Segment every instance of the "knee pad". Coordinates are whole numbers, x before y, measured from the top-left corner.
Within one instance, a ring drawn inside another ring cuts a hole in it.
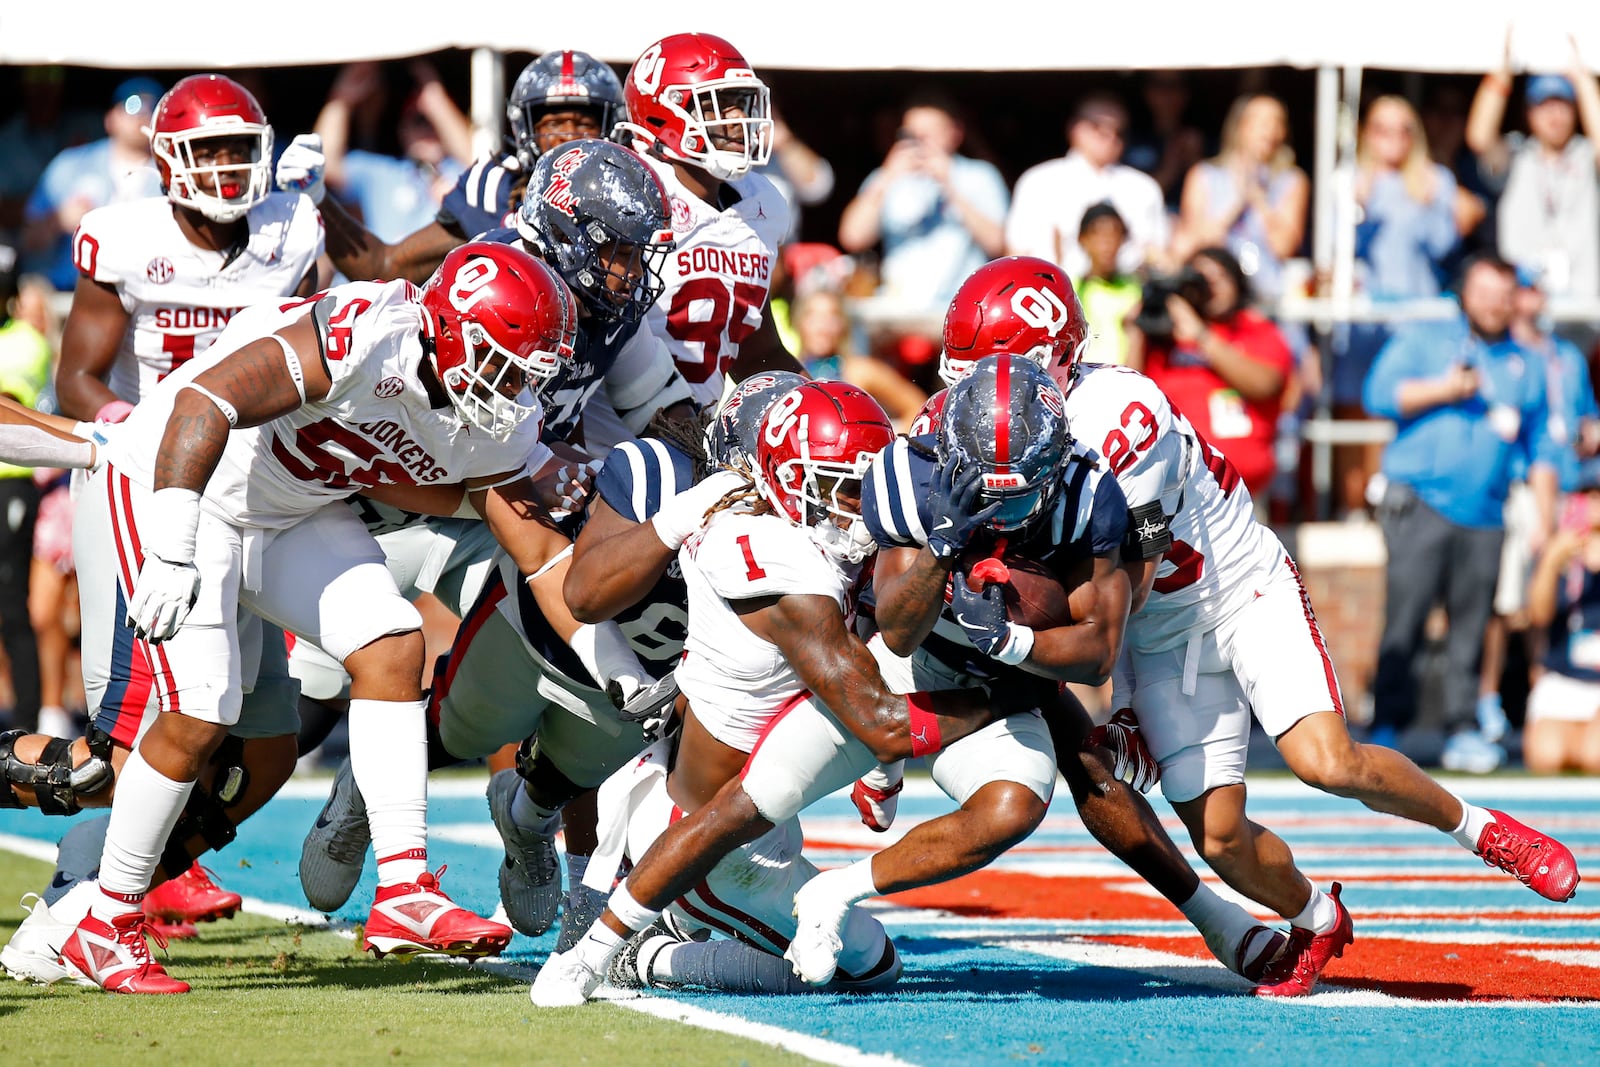
[[[16,740],[27,735],[25,730],[13,730],[0,734],[0,779],[5,788],[0,789],[0,808],[20,808],[24,806],[12,786],[25,786],[32,789],[42,814],[70,816],[79,812],[78,795],[100,792],[113,783],[114,777],[110,761],[111,737],[91,725],[87,738],[90,756],[83,764],[75,767],[72,761],[71,740],[53,737],[47,741],[38,763],[25,763],[14,755]]]
[[[542,749],[535,735],[524,740],[517,750],[516,769],[531,800],[540,807],[550,811],[557,811],[585,791],[585,787],[572,782]]]
[[[188,869],[195,859],[187,844],[190,838],[199,836],[209,850],[218,851],[236,838],[236,824],[226,810],[238,801],[248,786],[249,773],[242,760],[243,740],[229,734],[224,740],[213,757],[214,775],[209,790],[196,784],[164,848],[161,863],[169,877],[174,877]]]

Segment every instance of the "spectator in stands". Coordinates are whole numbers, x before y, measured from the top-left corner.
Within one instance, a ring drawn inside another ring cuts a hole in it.
[[[1480,84],[1469,115],[1466,138],[1489,179],[1504,183],[1497,210],[1499,252],[1514,264],[1540,272],[1546,292],[1553,296],[1600,297],[1600,179],[1597,175],[1597,154],[1600,150],[1600,90],[1574,45],[1567,75],[1541,74],[1529,78],[1523,94],[1529,135],[1500,133],[1512,82],[1509,30],[1502,69],[1487,74]]]
[[[790,228],[783,241],[786,245],[800,240],[802,207],[819,205],[831,197],[835,184],[835,174],[829,162],[797,137],[774,108],[773,115],[772,158],[760,171],[777,187],[789,206]]]
[[[1530,625],[1548,632],[1542,672],[1529,695],[1523,742],[1524,765],[1536,775],[1574,769],[1600,775],[1600,459],[1584,462],[1578,477],[1578,494],[1569,503],[1566,519],[1540,557],[1529,585],[1527,610]]]
[[[1462,87],[1450,82],[1435,82],[1427,93],[1421,112],[1421,119],[1431,159],[1451,172],[1456,181],[1455,223],[1461,240],[1456,249],[1441,264],[1441,276],[1458,277],[1461,262],[1466,256],[1495,248],[1492,213],[1495,195],[1483,178],[1477,157],[1466,144],[1466,130],[1470,96]]]
[[[1375,715],[1374,742],[1391,745],[1414,718],[1417,696],[1414,668],[1428,614],[1441,599],[1449,616],[1443,691],[1448,739],[1445,751],[1447,767],[1483,773],[1497,768],[1505,752],[1480,734],[1475,720],[1483,636],[1491,611],[1501,555],[1504,506],[1512,480],[1524,469],[1536,495],[1543,530],[1551,527],[1557,492],[1556,447],[1548,432],[1548,403],[1544,376],[1529,372],[1528,356],[1511,335],[1516,278],[1509,263],[1483,255],[1467,263],[1460,289],[1462,318],[1418,325],[1397,334],[1381,351],[1365,384],[1366,410],[1397,422],[1397,434],[1382,458],[1386,486],[1377,512],[1388,550],[1385,621],[1374,685]]]
[[[1268,94],[1251,94],[1236,99],[1224,121],[1220,153],[1190,169],[1183,183],[1182,207],[1173,241],[1173,257],[1186,261],[1197,249],[1219,245],[1228,248],[1239,262],[1259,299],[1270,304],[1282,295],[1283,261],[1299,252],[1304,238],[1309,197],[1309,181],[1294,161],[1294,153],[1287,143],[1289,132],[1287,112],[1281,102]]]
[[[840,295],[826,289],[814,289],[796,298],[793,308],[793,323],[799,342],[798,358],[806,373],[814,378],[842,380],[863,389],[881,404],[897,428],[903,431],[916,416],[927,398],[926,394],[887,363],[870,355],[856,355],[849,349],[850,322]]]
[[[1162,189],[1164,201],[1170,214],[1177,214],[1185,177],[1191,167],[1202,159],[1206,150],[1206,136],[1189,121],[1190,92],[1186,73],[1179,71],[1147,71],[1142,80],[1142,93],[1149,120],[1149,127],[1136,127],[1127,134],[1122,161],[1150,175]]]
[[[1224,247],[1210,247],[1192,255],[1176,293],[1147,287],[1145,303],[1163,294],[1165,307],[1141,314],[1130,329],[1129,364],[1151,376],[1205,439],[1226,455],[1253,494],[1261,492],[1275,473],[1274,443],[1282,396],[1294,370],[1293,358],[1281,333],[1271,321],[1250,306],[1250,286],[1236,258]]]
[[[29,468],[0,463],[0,633],[9,662],[15,699],[10,727],[32,733],[37,729],[40,704],[39,662],[35,636],[28,611],[34,532],[40,496]],[[0,393],[32,408],[50,382],[52,352],[48,342],[32,325],[12,317],[11,310],[17,291],[18,252],[11,246],[0,244]]]
[[[1012,209],[1004,227],[1007,254],[1037,256],[1062,265],[1073,279],[1083,277],[1089,264],[1076,239],[1083,214],[1091,204],[1111,202],[1128,226],[1128,238],[1119,254],[1119,265],[1125,273],[1133,273],[1152,260],[1159,266],[1171,234],[1161,188],[1151,176],[1120,162],[1127,125],[1127,112],[1115,96],[1096,93],[1082,100],[1067,128],[1069,149],[1065,157],[1043,162],[1026,171],[1017,182]]]
[[[58,290],[72,291],[78,274],[72,260],[71,237],[84,213],[110,203],[161,195],[160,180],[152,161],[149,139],[143,129],[164,89],[150,78],[133,78],[118,84],[103,122],[107,138],[62,151],[47,165],[25,206],[23,271],[44,275]]]
[[[398,158],[368,149],[378,141],[378,127],[388,98],[382,68],[374,62],[351,63],[341,70],[316,121],[315,132],[322,136],[326,184],[382,241],[395,242],[433,221],[440,201],[472,159],[471,124],[449,96],[432,65],[419,59],[410,66],[415,89],[402,107],[398,129],[402,157]]]
[[[1359,214],[1356,249],[1359,286],[1375,300],[1389,301],[1439,296],[1441,290],[1439,269],[1459,240],[1455,222],[1456,185],[1450,172],[1430,159],[1419,115],[1405,98],[1387,94],[1370,103],[1358,137],[1355,197]],[[1350,327],[1341,344],[1336,342],[1333,381],[1334,413],[1341,417],[1362,418],[1361,396],[1374,358],[1390,337],[1392,331],[1383,323],[1357,323]],[[1362,445],[1357,464],[1341,463],[1342,496],[1346,507],[1359,507],[1367,485],[1381,461],[1381,445]]]
[[[1079,227],[1078,243],[1088,262],[1086,274],[1074,284],[1090,330],[1089,344],[1083,358],[1094,363],[1126,364],[1128,357],[1128,323],[1140,304],[1142,287],[1137,277],[1122,272],[1118,265],[1118,253],[1127,238],[1126,223],[1111,204],[1103,202],[1091,206],[1085,211]]]
[[[923,91],[908,100],[896,137],[882,164],[870,173],[841,216],[838,242],[847,253],[861,253],[882,242],[881,292],[912,310],[940,316],[960,283],[982,264],[1002,253],[1004,223],[1009,195],[1001,173],[990,163],[958,154],[966,134],[954,103],[935,92]]]

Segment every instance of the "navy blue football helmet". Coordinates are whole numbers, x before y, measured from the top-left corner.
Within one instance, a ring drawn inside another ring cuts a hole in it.
[[[982,470],[982,497],[986,504],[999,500],[1002,505],[987,525],[999,531],[1019,531],[1050,511],[1061,482],[1059,472],[1071,441],[1065,418],[1065,398],[1048,373],[1034,359],[1004,354],[979,360],[968,375],[949,389],[938,434],[938,458],[941,463],[955,462],[961,467],[977,464]]]
[[[767,410],[778,398],[804,384],[807,379],[797,373],[785,371],[770,371],[752,375],[740,383],[717,409],[706,429],[707,454],[713,464],[749,473],[754,470],[760,429]]]
[[[508,98],[507,112],[517,156],[524,169],[531,169],[543,152],[538,142],[537,122],[547,113],[571,110],[594,109],[600,137],[609,137],[616,123],[626,117],[623,88],[615,73],[608,65],[581,51],[560,50],[547,53],[530,63],[519,75]]]
[[[605,141],[586,139],[568,142],[541,157],[532,172],[516,224],[519,235],[556,269],[589,311],[606,321],[637,322],[659,298],[665,286],[660,269],[674,246],[665,187],[649,166],[633,150]]]

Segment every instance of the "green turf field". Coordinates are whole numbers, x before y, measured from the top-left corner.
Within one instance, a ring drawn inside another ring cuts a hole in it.
[[[347,936],[242,914],[229,922],[202,926],[200,938],[171,945],[171,969],[196,988],[188,995],[164,997],[115,996],[64,983],[46,989],[0,978],[0,1063],[214,1064],[235,1063],[284,1065],[470,1062],[476,1064],[800,1064],[809,1060],[755,1042],[670,1023],[605,1004],[554,1012],[536,1012],[527,999],[526,982],[442,962],[370,961]],[[0,939],[7,939],[24,916],[17,900],[49,879],[47,864],[0,852]]]

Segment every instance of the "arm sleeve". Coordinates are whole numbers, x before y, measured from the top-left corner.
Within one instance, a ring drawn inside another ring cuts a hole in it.
[[[693,461],[678,450],[661,441],[651,438],[620,442],[610,453],[596,480],[596,487],[602,499],[618,514],[637,523],[646,521],[658,511],[663,503],[693,484]]]

